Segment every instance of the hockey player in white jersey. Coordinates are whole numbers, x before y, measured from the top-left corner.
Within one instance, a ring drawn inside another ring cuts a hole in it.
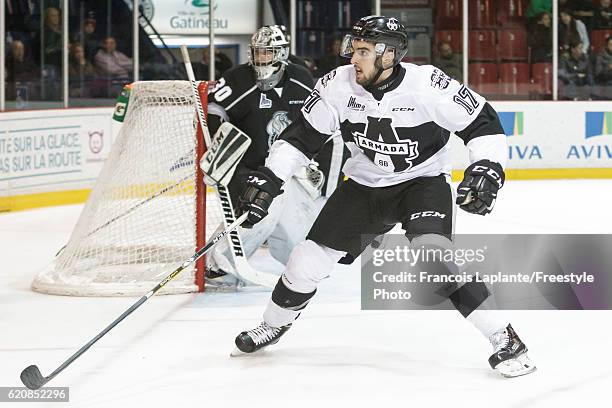
[[[413,246],[438,248],[452,246],[454,202],[450,182],[451,159],[449,138],[452,131],[466,143],[471,161],[458,188],[456,202],[460,208],[471,213],[485,215],[493,209],[498,191],[503,185],[507,148],[504,134],[496,112],[486,100],[433,66],[419,66],[400,62],[407,52],[407,34],[402,24],[394,18],[368,16],[355,23],[343,42],[342,55],[351,58],[351,65],[340,67],[321,78],[302,108],[302,118],[289,126],[272,147],[265,166],[252,173],[240,198],[240,210],[249,212],[249,222],[254,224],[264,217],[274,197],[282,193],[282,184],[320,148],[328,136],[339,129],[351,154],[343,169],[349,179],[340,185],[327,202],[304,242],[295,247],[284,272],[276,285],[259,326],[239,334],[235,342],[239,352],[251,353],[276,342],[291,326],[314,295],[319,282],[328,276],[335,263],[355,259],[376,236],[384,234],[400,223]],[[457,310],[491,341],[494,351],[488,360],[491,366],[505,376],[513,377],[530,373],[536,369],[527,356],[527,348],[501,312],[479,308],[490,294],[483,283],[474,282],[465,284],[447,295]],[[413,216],[425,212],[441,216]]]

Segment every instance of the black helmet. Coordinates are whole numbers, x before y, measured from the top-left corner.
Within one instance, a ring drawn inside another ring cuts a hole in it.
[[[408,34],[403,24],[394,17],[376,16],[368,16],[360,19],[352,25],[351,33],[345,36],[343,42],[340,55],[344,57],[351,58],[353,53],[352,40],[356,39],[374,43],[377,56],[381,56],[384,52],[387,46],[394,48],[395,52],[393,66],[397,65],[407,53],[408,49]],[[377,45],[382,43],[384,46]]]

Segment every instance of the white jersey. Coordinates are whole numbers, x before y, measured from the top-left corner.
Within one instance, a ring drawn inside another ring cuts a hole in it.
[[[303,118],[311,132],[290,133],[272,150],[267,163],[272,170],[284,178],[289,159],[304,162],[294,153],[289,153],[288,143],[308,157],[320,143],[320,139],[339,130],[352,155],[342,169],[346,176],[363,185],[374,187],[394,185],[417,177],[449,174],[451,169],[450,132],[455,133],[464,140],[470,151],[470,161],[485,159],[497,162],[504,166],[507,153],[506,141],[496,113],[484,98],[432,66],[419,66],[402,62],[397,78],[378,100],[355,81],[355,71],[352,65],[342,66],[322,77],[302,108]]]

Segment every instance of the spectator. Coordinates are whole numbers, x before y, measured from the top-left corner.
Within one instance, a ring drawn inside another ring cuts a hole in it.
[[[528,7],[526,12],[526,16],[530,21],[536,18],[545,12],[551,14],[552,14],[552,0],[531,0]]]
[[[59,10],[54,7],[47,7],[45,11],[43,35],[38,37],[35,41],[38,45],[43,47],[42,59],[41,64],[55,66],[59,72],[62,62],[62,36],[61,15]],[[35,56],[39,58],[40,53]]]
[[[205,47],[202,52],[202,58],[199,63],[195,63],[193,68],[196,78],[203,80],[209,80],[209,71],[210,51],[210,47]],[[221,52],[220,48],[215,48],[215,78],[221,78],[226,70],[227,70],[234,65],[228,56]]]
[[[592,21],[594,14],[594,6],[592,0],[568,0],[565,7],[569,9],[574,17],[578,17],[589,29],[592,27]]]
[[[88,14],[87,18],[84,19],[83,24],[83,30],[76,35],[73,42],[78,42],[82,44],[84,48],[85,56],[89,61],[93,61],[95,55],[100,47],[100,41],[98,36],[96,32],[96,21],[94,17],[94,13],[90,11]]]
[[[69,94],[73,97],[80,97],[91,96],[91,90],[96,72],[92,64],[86,59],[84,48],[80,43],[75,43],[70,46],[69,65]]]
[[[578,42],[571,44],[569,54],[562,56],[559,62],[558,76],[564,85],[561,93],[564,98],[577,100],[580,99],[586,99],[590,97],[590,86],[593,85],[592,70],[589,59],[582,51],[582,44]]]
[[[438,44],[438,55],[434,58],[433,65],[439,68],[452,78],[460,82],[463,82],[463,71],[462,57],[458,54],[454,54],[450,44],[446,42],[442,42]]]
[[[106,36],[102,42],[102,47],[95,55],[94,60],[94,64],[99,73],[111,77],[116,78],[127,79],[130,73],[133,69],[132,59],[116,49],[116,40],[111,36]]]
[[[31,95],[22,95],[22,97],[31,98],[36,96],[32,94],[35,90],[35,81],[40,75],[40,71],[36,65],[26,57],[25,44],[19,40],[15,40],[11,43],[10,52],[6,59],[6,98],[12,100],[17,98],[17,88],[25,88],[25,91]]]
[[[611,0],[601,0],[595,11],[594,19],[594,23],[593,25],[595,29],[612,29],[612,13]]]
[[[552,40],[551,15],[546,12],[542,12],[537,19],[536,23],[531,26],[529,37],[529,46],[531,49],[531,58],[532,62],[550,62],[552,59]]]
[[[595,80],[597,84],[601,85],[612,86],[612,36],[609,36],[606,41],[606,46],[598,55],[596,60],[595,69]]]
[[[11,83],[20,82],[26,82],[35,80],[39,72],[38,68],[33,62],[26,58],[25,46],[23,42],[19,40],[16,40],[11,43],[10,52],[6,60],[6,81]]]
[[[560,13],[559,36],[559,45],[565,52],[569,52],[570,48],[573,48],[571,44],[581,43],[583,47],[582,53],[587,54],[590,46],[589,36],[586,27],[583,22],[574,18],[573,17],[568,9],[563,9]]]
[[[347,59],[340,56],[340,50],[342,42],[342,38],[333,38],[328,46],[328,52],[318,60],[320,61],[316,64],[317,68],[316,77],[320,77],[324,75],[339,66],[349,64],[350,60]]]

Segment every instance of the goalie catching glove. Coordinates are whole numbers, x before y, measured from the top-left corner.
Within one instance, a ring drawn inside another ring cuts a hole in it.
[[[485,215],[491,212],[494,206],[499,189],[504,185],[505,175],[501,165],[497,163],[486,160],[480,160],[467,167],[464,173],[464,178],[458,187],[456,203],[464,210],[468,212],[481,215]]]
[[[264,166],[260,166],[257,171],[250,172],[244,187],[239,198],[238,212],[237,216],[241,215],[245,212],[249,213],[247,219],[242,225],[243,228],[250,228],[261,220],[268,214],[268,210],[274,198],[283,192],[281,189],[283,182],[268,168]]]
[[[228,122],[223,122],[214,136],[210,147],[203,156],[200,162],[200,166],[204,174],[204,182],[208,185],[213,186],[218,184],[226,186],[231,179],[238,164],[246,152],[252,140],[243,132]]]

